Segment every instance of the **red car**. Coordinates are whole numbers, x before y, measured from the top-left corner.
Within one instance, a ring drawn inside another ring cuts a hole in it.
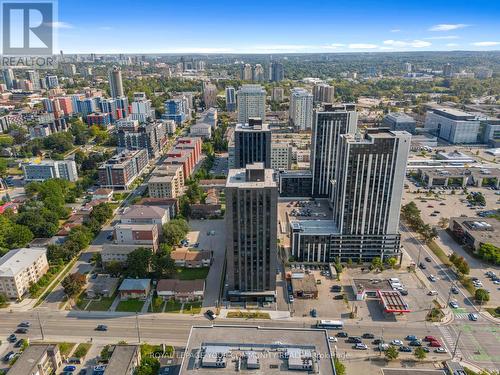
[[[431,341],[429,345],[431,347],[441,347],[441,343],[439,341],[435,340],[436,341]]]
[[[422,340],[428,342],[437,341],[437,339],[433,336],[425,336],[424,340]]]

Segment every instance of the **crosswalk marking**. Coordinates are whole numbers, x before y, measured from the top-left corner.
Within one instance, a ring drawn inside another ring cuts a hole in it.
[[[454,315],[455,319],[464,320],[469,320],[469,313],[465,312],[454,312]],[[478,315],[477,319],[479,320],[482,318]]]
[[[452,350],[454,349],[455,345],[456,337],[450,333],[449,329],[444,326],[440,326],[438,327],[442,335],[443,339],[443,343],[447,348],[449,353],[452,354]],[[463,357],[460,349],[457,349],[456,353],[459,357]]]

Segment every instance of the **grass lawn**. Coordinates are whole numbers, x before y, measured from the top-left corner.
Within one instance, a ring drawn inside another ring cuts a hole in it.
[[[80,343],[73,353],[73,357],[79,358],[83,358],[88,352],[91,346],[91,344],[87,343]]]
[[[165,312],[176,313],[180,313],[181,303],[171,300],[167,301],[165,311]]]
[[[71,351],[76,344],[74,343],[63,342],[58,344],[59,349],[62,356],[68,356]]]
[[[437,245],[435,241],[429,241],[431,242],[427,245],[440,260],[441,262],[447,266],[449,266],[452,264],[451,263],[448,257],[444,252],[439,245]]]
[[[176,277],[177,279],[184,280],[207,279],[206,278],[208,274],[209,270],[208,266],[203,268],[178,268]]]
[[[200,302],[193,302],[191,303],[185,303],[184,306],[183,310],[183,314],[199,314],[201,311],[202,303]]]
[[[249,312],[235,311],[231,311],[227,313],[227,318],[234,318],[255,319],[270,319],[270,317],[269,313],[261,312],[255,311],[257,312]]]
[[[99,300],[94,300],[92,301],[87,309],[89,311],[108,311],[111,306],[115,298],[115,296],[111,296],[113,297],[103,297]]]
[[[500,318],[500,307],[496,307],[498,308],[486,308],[489,314],[496,318]]]
[[[162,298],[160,297],[156,297],[155,299],[154,297],[148,309],[148,312],[153,312],[155,313],[162,312],[164,302]]]
[[[123,312],[139,312],[142,308],[145,302],[141,300],[133,299],[128,300],[120,301],[116,309],[116,311]]]

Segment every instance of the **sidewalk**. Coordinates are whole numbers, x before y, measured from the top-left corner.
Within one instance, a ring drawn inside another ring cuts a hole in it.
[[[270,320],[287,320],[291,318],[290,316],[290,312],[288,311],[264,310],[259,310],[259,312],[268,313],[270,316]],[[233,312],[237,311],[248,312],[255,312],[255,310],[233,309],[221,309],[219,313],[219,318],[227,318],[227,316],[228,312],[233,311]],[[240,318],[235,318],[233,319],[237,320]],[[249,319],[245,319],[243,320],[247,320]]]

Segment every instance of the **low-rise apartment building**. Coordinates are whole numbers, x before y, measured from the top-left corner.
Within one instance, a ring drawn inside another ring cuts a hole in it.
[[[22,166],[24,177],[26,182],[37,181],[41,182],[53,178],[58,178],[74,182],[78,179],[78,176],[76,164],[74,160],[41,160],[43,161],[24,163]]]
[[[130,151],[124,151],[114,156],[103,164],[98,168],[99,182],[100,186],[115,189],[128,189],[134,180],[141,174],[148,164],[148,153],[146,149],[140,149],[142,150]]]
[[[158,249],[159,237],[158,226],[155,224],[117,224],[114,228],[114,238],[115,244],[136,245],[139,247],[147,247],[152,248],[154,252]]]
[[[47,271],[49,267],[46,255],[46,248],[37,248],[23,248],[11,250],[0,259],[0,293],[4,294],[11,299],[21,299],[29,289],[30,285],[36,283]]]
[[[184,175],[182,166],[173,164],[175,165],[167,165],[156,168],[148,182],[148,186],[149,196],[153,198],[176,198],[182,194],[184,186]]]
[[[140,365],[141,359],[140,347],[136,345],[116,345],[113,349],[111,357],[108,363],[104,372],[104,375],[131,375],[135,374],[136,368]]]
[[[9,370],[9,375],[50,375],[55,374],[62,365],[62,358],[57,345],[43,344],[33,344],[28,346],[14,364]]]

